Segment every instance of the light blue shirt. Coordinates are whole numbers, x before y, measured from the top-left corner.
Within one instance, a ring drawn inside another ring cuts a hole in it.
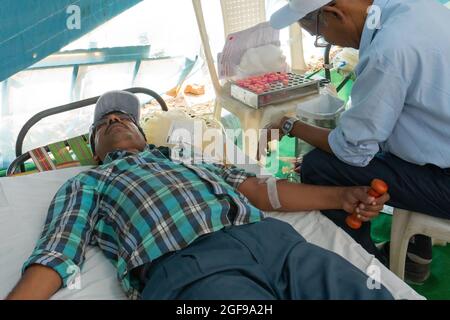
[[[329,134],[329,144],[335,155],[344,162],[356,166],[365,167],[380,150],[391,153],[406,161],[420,165],[433,164],[443,168],[450,168],[450,11],[436,1],[426,0],[375,0],[374,4],[382,9],[380,29],[370,28],[367,22],[363,32],[360,47],[360,60],[355,71],[357,77],[351,96],[352,107],[342,115],[339,126]]]

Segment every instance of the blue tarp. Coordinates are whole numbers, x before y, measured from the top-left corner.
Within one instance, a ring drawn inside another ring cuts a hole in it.
[[[1,81],[26,68],[67,45],[122,12],[143,0],[17,0],[1,0],[0,5],[0,81]]]

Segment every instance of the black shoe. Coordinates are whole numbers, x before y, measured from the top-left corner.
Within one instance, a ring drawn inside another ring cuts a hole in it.
[[[412,260],[417,263],[422,264],[430,264],[432,260],[432,239],[429,237],[421,235],[414,235],[410,240],[408,245],[407,256]]]
[[[405,264],[405,281],[410,284],[421,285],[428,279],[430,275],[431,257],[431,246],[429,250],[420,251],[420,249],[425,249],[425,246],[421,248],[413,242],[409,242],[408,249]],[[381,248],[380,250],[386,261],[389,267],[390,247],[390,242],[386,242]]]

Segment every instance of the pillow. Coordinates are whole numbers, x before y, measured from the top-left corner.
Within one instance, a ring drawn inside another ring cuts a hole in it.
[[[147,138],[147,142],[152,145],[168,147],[174,149],[180,146],[180,142],[191,147],[196,156],[205,157],[215,159],[220,162],[223,158],[223,151],[218,154],[218,148],[224,149],[224,144],[215,144],[218,136],[224,137],[221,125],[212,120],[205,117],[197,116],[194,117],[181,110],[171,110],[167,111],[157,111],[144,118],[141,125]]]
[[[142,128],[147,138],[147,142],[150,144],[153,144],[157,146],[172,146],[167,141],[167,137],[171,128],[173,121],[193,121],[193,119],[188,116],[188,114],[180,110],[170,110],[168,111],[156,111],[149,115],[145,117],[142,122]]]

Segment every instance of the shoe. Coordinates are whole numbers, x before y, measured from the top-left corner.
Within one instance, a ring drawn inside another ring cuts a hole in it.
[[[431,248],[422,252],[421,253],[420,249],[425,249],[425,246],[418,246],[414,241],[409,243],[408,248],[405,264],[405,281],[410,284],[419,285],[423,285],[430,275],[431,257]],[[385,242],[387,243],[382,244],[380,250],[382,255],[389,266],[390,250],[390,242]]]
[[[430,264],[432,260],[432,239],[429,237],[421,235],[414,235],[410,240],[408,245],[407,256],[412,260],[417,263],[422,264]]]

